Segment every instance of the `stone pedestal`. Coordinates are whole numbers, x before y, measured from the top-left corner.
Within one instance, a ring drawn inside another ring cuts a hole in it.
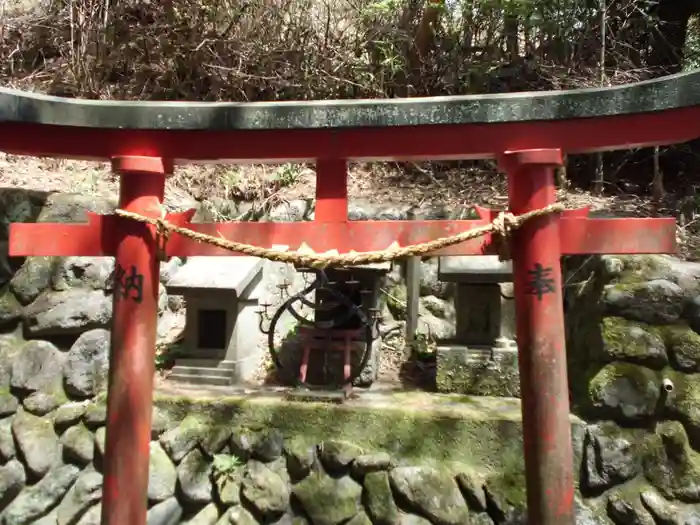
[[[437,386],[439,391],[478,395],[516,397],[520,396],[517,347],[515,340],[515,313],[513,300],[512,269],[510,263],[499,262],[497,257],[483,256],[467,256],[463,257],[440,257],[438,275],[441,280],[456,283],[456,334],[454,340],[439,342],[437,352]]]

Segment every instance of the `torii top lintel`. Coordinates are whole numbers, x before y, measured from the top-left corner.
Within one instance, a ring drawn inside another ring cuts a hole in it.
[[[425,159],[490,158],[502,151],[555,148],[570,153],[682,142],[700,137],[700,70],[624,86],[566,91],[399,99],[246,103],[164,102],[134,102],[67,99],[0,88],[0,151],[31,155],[102,159],[138,155],[193,161],[221,160],[242,161],[314,160],[323,158],[358,159]]]

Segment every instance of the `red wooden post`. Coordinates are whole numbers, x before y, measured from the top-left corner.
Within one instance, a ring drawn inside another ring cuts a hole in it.
[[[569,415],[569,402],[562,292],[560,230],[560,218],[557,213],[529,220],[514,233],[512,244],[519,363],[522,398],[523,434],[527,485],[528,523],[539,525],[574,525],[574,491],[573,456]],[[562,151],[546,149],[505,153],[500,160],[507,172],[510,209],[516,215],[542,208],[555,202],[554,168],[562,163]]]
[[[116,250],[112,332],[107,409],[107,422],[102,521],[102,525],[146,525],[148,478],[157,315],[159,288],[159,262],[153,229],[146,225],[122,218],[116,225]],[[113,170],[120,175],[119,208],[152,217],[160,217],[166,176],[173,169],[161,159],[144,157],[123,157],[112,160]]]

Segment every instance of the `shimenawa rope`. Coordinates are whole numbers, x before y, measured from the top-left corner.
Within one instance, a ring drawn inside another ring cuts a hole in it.
[[[387,262],[407,257],[423,255],[491,233],[497,235],[500,240],[500,250],[499,257],[503,260],[511,259],[507,242],[513,230],[517,229],[530,219],[564,211],[565,207],[560,202],[516,216],[509,212],[502,212],[488,225],[454,235],[404,247],[388,248],[384,250],[340,254],[306,253],[259,247],[201,233],[168,223],[164,218],[153,218],[120,209],[115,210],[115,215],[155,226],[158,238],[158,251],[161,258],[165,258],[165,249],[170,233],[176,233],[200,243],[205,243],[230,251],[283,263],[290,263],[305,267],[322,269],[331,266],[354,266]]]

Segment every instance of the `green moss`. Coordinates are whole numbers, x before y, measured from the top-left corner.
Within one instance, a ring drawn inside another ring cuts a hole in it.
[[[619,258],[623,263],[624,269],[618,280],[617,284],[621,286],[632,286],[647,282],[653,275],[668,267],[659,257],[652,255],[635,255],[633,256],[620,256]]]
[[[520,388],[517,353],[503,355],[498,363],[465,363],[462,354],[448,351],[438,353],[438,362],[436,380],[436,384],[438,392],[450,392],[471,395],[503,397],[520,397]]]
[[[295,440],[307,446],[333,440],[341,440],[362,445],[366,453],[390,451],[393,457],[440,463],[464,464],[464,450],[469,450],[469,460],[476,465],[493,466],[497,469],[506,453],[522,459],[520,443],[521,429],[519,403],[505,400],[464,403],[462,397],[419,393],[402,393],[384,401],[362,405],[334,405],[306,402],[302,403],[273,398],[244,398],[234,397],[212,400],[199,400],[157,395],[155,401],[156,406],[174,420],[180,420],[187,414],[202,414],[210,425],[225,422],[231,426],[257,432],[273,427],[278,428],[288,440]],[[574,417],[571,424],[581,424]]]
[[[687,372],[693,372],[700,371],[700,335],[686,325],[659,326],[659,330],[663,337],[670,355],[673,366],[678,369]]]
[[[606,357],[613,360],[619,359],[642,360],[649,356],[649,344],[656,337],[660,346],[662,346],[664,341],[660,328],[641,322],[632,321],[619,317],[610,316],[603,318],[601,327],[603,339],[605,346]],[[633,328],[641,330],[649,337],[646,340],[641,337],[631,337],[630,334]]]
[[[405,284],[401,283],[402,284],[396,284],[387,289],[384,295],[386,299],[386,304],[394,318],[398,320],[405,320],[407,308],[407,288]]]
[[[589,385],[589,395],[590,399],[600,399],[603,395],[606,388],[616,381],[623,379],[627,380],[633,389],[642,392],[646,390],[650,382],[659,383],[662,379],[659,373],[648,368],[630,363],[616,362],[602,368],[591,381]]]

